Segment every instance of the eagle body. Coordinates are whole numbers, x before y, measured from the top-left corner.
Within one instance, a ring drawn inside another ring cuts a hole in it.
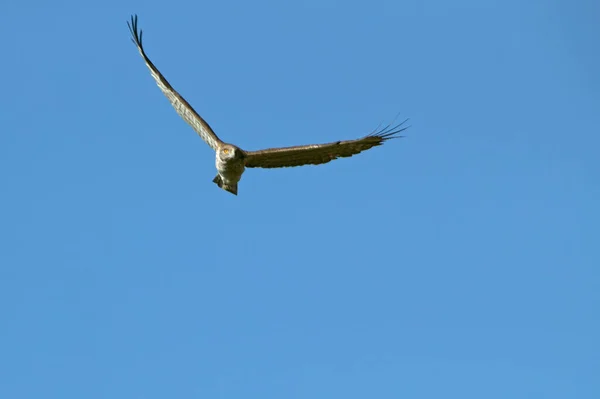
[[[170,84],[147,56],[142,44],[142,30],[138,30],[138,18],[134,15],[128,23],[132,39],[157,85],[170,102],[176,111],[216,153],[215,164],[218,174],[213,180],[219,187],[237,196],[239,182],[246,168],[277,168],[324,164],[339,158],[350,157],[373,147],[379,146],[389,139],[400,137],[398,134],[406,129],[403,125],[407,120],[395,125],[390,124],[361,138],[352,140],[336,141],[328,143],[264,149],[255,151],[245,151],[235,145],[224,142],[218,137],[210,126],[178,92]]]
[[[226,144],[216,151],[215,160],[215,164],[218,174],[213,180],[219,187],[237,196],[238,181],[239,182],[245,169],[245,152],[238,147],[230,144]]]

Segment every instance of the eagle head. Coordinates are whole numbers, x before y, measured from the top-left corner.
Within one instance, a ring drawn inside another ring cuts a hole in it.
[[[242,159],[244,154],[242,150],[235,146],[228,144],[224,145],[220,147],[218,153],[220,159],[224,161],[226,161],[234,159]]]

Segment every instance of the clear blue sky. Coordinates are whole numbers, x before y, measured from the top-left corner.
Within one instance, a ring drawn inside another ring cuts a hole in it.
[[[106,1],[87,6],[74,2],[6,1],[0,13],[3,89],[0,99],[0,397],[8,399],[257,398],[395,398],[600,398],[600,53],[598,49],[600,5],[597,1],[324,1]],[[129,37],[126,23],[131,13],[138,13],[148,55],[165,75],[225,140],[252,149],[358,138],[397,115],[411,118],[407,137],[354,157],[322,166],[245,172],[238,198],[214,186],[214,154],[174,112],[153,81]]]

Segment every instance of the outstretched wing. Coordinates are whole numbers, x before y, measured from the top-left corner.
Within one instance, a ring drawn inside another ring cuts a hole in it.
[[[127,23],[132,36],[132,40],[137,47],[139,51],[157,84],[160,89],[169,100],[176,111],[198,134],[209,146],[216,150],[219,145],[223,143],[214,132],[210,126],[174,88],[169,83],[146,55],[142,45],[142,29],[138,33],[137,20],[137,15],[131,16],[131,23]]]
[[[355,140],[341,141],[323,144],[310,145],[268,149],[257,151],[246,151],[246,167],[276,168],[279,167],[291,167],[311,164],[316,165],[326,163],[341,157],[350,157],[361,152],[382,144],[387,140],[399,137],[398,134],[409,127],[402,127],[406,120],[401,123],[393,126],[389,125],[362,138]]]

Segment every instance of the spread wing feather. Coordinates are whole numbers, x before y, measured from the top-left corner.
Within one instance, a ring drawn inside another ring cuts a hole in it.
[[[209,146],[216,150],[219,145],[223,143],[214,132],[207,122],[203,119],[183,97],[174,89],[146,55],[142,45],[142,29],[138,31],[137,20],[137,15],[131,16],[131,23],[127,23],[132,36],[132,40],[137,47],[139,51],[157,84],[160,89],[169,100],[176,111],[198,134]]]
[[[316,165],[326,163],[341,157],[349,157],[376,146],[382,145],[387,140],[399,137],[398,134],[409,127],[402,127],[406,120],[394,126],[389,125],[381,129],[377,129],[370,134],[360,139],[320,144],[267,149],[256,151],[246,151],[246,167],[252,168],[254,167],[267,168],[290,167],[305,165]]]

